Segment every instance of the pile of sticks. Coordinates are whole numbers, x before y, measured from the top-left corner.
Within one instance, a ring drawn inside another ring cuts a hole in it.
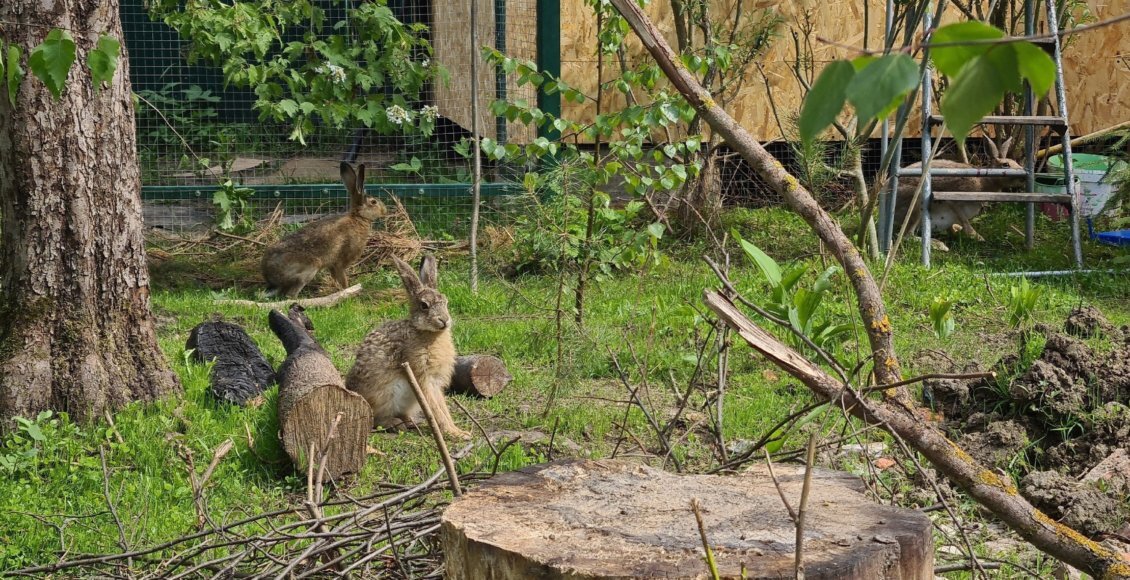
[[[443,566],[438,541],[441,511],[450,498],[450,484],[443,467],[416,485],[379,484],[373,492],[361,497],[322,498],[321,469],[312,467],[307,472],[307,496],[295,506],[224,522],[204,514],[200,530],[154,546],[130,549],[125,545],[120,552],[69,558],[54,563],[5,572],[11,577],[57,573],[118,578],[280,578],[392,577],[417,578],[437,575]],[[473,474],[460,477],[466,483],[482,478]],[[470,444],[453,455],[457,458],[470,452]]]

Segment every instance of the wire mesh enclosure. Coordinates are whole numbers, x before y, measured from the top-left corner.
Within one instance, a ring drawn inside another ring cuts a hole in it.
[[[348,202],[339,177],[339,162],[366,163],[368,192],[379,197],[397,196],[423,236],[450,238],[465,237],[470,222],[474,118],[481,137],[522,144],[536,137],[535,128],[491,115],[490,104],[497,99],[537,99],[535,91],[478,59],[477,100],[472,98],[472,58],[486,45],[520,59],[536,60],[537,0],[389,0],[388,8],[405,25],[420,25],[434,52],[420,57],[419,64],[441,71],[404,108],[388,107],[389,119],[403,114],[403,123],[434,122],[430,133],[375,130],[358,123],[341,127],[318,123],[299,140],[292,137],[292,125],[263,119],[255,107],[256,89],[225,86],[221,67],[188,60],[189,45],[173,28],[151,18],[144,0],[123,0],[121,10],[133,89],[137,96],[137,132],[147,226],[178,229],[214,223],[216,212],[213,200],[217,190],[239,188],[242,195],[250,194],[248,210],[253,220],[281,207],[288,221],[301,221],[320,214],[345,210]],[[498,166],[483,159],[481,184],[483,220],[500,219],[506,203],[500,199],[512,191],[524,168]],[[327,22],[350,23],[357,0],[317,0]],[[322,69],[326,75],[336,74],[332,66]],[[377,84],[372,91],[390,90]],[[300,37],[305,31],[287,31]],[[478,6],[472,19],[471,4]]]

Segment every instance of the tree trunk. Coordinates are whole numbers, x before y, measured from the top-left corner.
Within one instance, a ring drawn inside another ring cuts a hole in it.
[[[75,39],[77,55],[61,99],[55,100],[43,83],[29,73],[20,86],[13,106],[4,93],[0,99],[0,236],[2,299],[0,303],[0,429],[14,416],[31,416],[45,409],[65,411],[81,421],[139,399],[146,400],[180,391],[179,382],[158,347],[149,304],[148,274],[145,260],[132,93],[124,54],[109,86],[96,91],[85,62],[102,34],[122,39],[118,1],[73,0],[50,2],[35,0],[5,0],[0,3],[0,38],[22,50],[25,71],[28,55],[54,27],[68,30]]]

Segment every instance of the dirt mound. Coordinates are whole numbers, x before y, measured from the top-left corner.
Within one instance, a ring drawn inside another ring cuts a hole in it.
[[[1074,310],[1064,326],[1066,333],[1039,326],[1029,342],[1043,338],[1044,346],[1036,357],[1027,344],[1019,354],[1006,355],[993,367],[998,375],[995,379],[928,381],[924,386],[925,401],[944,415],[947,432],[970,454],[991,467],[1012,472],[1021,480],[1021,493],[1047,513],[1090,535],[1112,532],[1130,515],[1130,505],[1120,480],[1095,482],[1088,474],[1100,464],[1109,465],[1130,443],[1130,335],[1112,326],[1097,309],[1086,307]],[[1106,337],[1114,340],[1114,348],[1104,353],[1096,352],[1082,337]]]
[[[1078,481],[1053,471],[1037,471],[1028,474],[1021,480],[1021,493],[1039,509],[1059,521],[1085,534],[1094,535],[1113,532],[1119,529],[1124,521],[1128,511],[1126,505],[1117,498],[1104,492],[1091,483]]]
[[[1091,306],[1082,306],[1072,311],[1065,323],[1065,330],[1068,334],[1082,338],[1090,338],[1098,335],[1107,336],[1113,336],[1117,333],[1115,327],[1109,323],[1098,309]]]

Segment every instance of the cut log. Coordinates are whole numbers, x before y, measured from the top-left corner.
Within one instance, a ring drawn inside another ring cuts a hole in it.
[[[456,357],[455,370],[450,388],[452,392],[486,398],[490,398],[502,391],[510,382],[513,378],[508,371],[503,361],[497,357],[489,355],[467,355]]]
[[[689,502],[698,499],[708,540],[721,577],[738,578],[744,563],[749,578],[794,578],[795,529],[773,483],[763,467],[741,476],[682,476],[627,462],[582,460],[549,463],[497,476],[454,501],[442,515],[441,537],[447,580],[486,578],[509,579],[708,578],[701,540]],[[805,571],[807,579],[933,579],[932,522],[921,512],[879,505],[866,498],[861,480],[849,474],[818,469],[813,473],[804,538]],[[794,506],[799,503],[804,468],[782,465],[775,468],[783,490]]]
[[[243,405],[254,399],[275,382],[275,372],[250,336],[237,324],[215,320],[202,323],[193,328],[187,341],[185,348],[192,351],[192,358],[199,362],[216,361],[211,371],[209,393],[216,399],[230,403]]]
[[[344,474],[360,472],[365,463],[368,436],[373,424],[371,408],[363,397],[345,389],[343,380],[326,353],[313,337],[313,326],[299,305],[292,305],[289,317],[273,309],[269,315],[270,327],[283,343],[288,355],[278,371],[279,388],[278,411],[280,437],[284,448],[297,470],[304,471],[311,461],[318,467],[325,455],[325,475],[332,479]],[[329,434],[336,420],[337,424],[332,440]],[[314,449],[314,457],[309,457],[310,449]]]

